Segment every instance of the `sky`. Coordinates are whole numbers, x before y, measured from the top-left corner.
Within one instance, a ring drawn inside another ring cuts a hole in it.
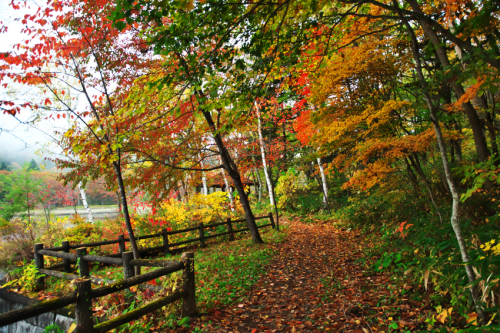
[[[53,157],[54,155],[46,152],[43,157],[36,155],[37,150],[40,153],[52,141],[50,136],[55,126],[59,127],[64,126],[63,122],[59,123],[51,121],[43,121],[38,124],[36,128],[21,123],[33,118],[33,114],[28,110],[24,110],[15,118],[10,115],[0,113],[0,161],[14,161],[19,164],[25,161],[30,161],[32,157],[39,163],[43,161],[45,157]],[[20,21],[14,19],[36,9],[35,1],[31,0],[27,0],[31,8],[29,9],[14,10],[9,6],[10,0],[0,0],[0,20],[4,25],[8,26],[8,32],[1,35],[0,52],[11,51],[14,44],[18,43],[24,39],[21,30],[23,26]],[[0,89],[0,100],[9,100],[8,92],[12,87],[6,89],[2,86]],[[34,91],[24,92],[28,98]],[[50,150],[58,152],[60,150],[53,146]]]

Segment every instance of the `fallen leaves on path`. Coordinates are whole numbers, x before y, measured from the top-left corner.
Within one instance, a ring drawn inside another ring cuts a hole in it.
[[[191,329],[197,327],[212,332],[323,332],[357,332],[361,333],[386,331],[390,328],[412,330],[422,325],[422,315],[428,313],[430,307],[426,307],[422,302],[412,301],[401,294],[403,290],[394,283],[388,275],[379,274],[368,276],[365,268],[355,262],[361,255],[362,237],[355,232],[344,229],[340,229],[328,224],[304,224],[297,221],[290,222],[289,236],[286,242],[276,245],[277,254],[264,276],[253,286],[245,301],[224,308],[214,309],[191,321]]]

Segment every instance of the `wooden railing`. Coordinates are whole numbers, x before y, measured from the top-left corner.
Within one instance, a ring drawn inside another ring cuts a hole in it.
[[[72,245],[69,241],[64,241],[60,247],[44,248],[44,244],[35,244],[34,250],[35,264],[39,272],[46,276],[50,276],[70,280],[76,280],[76,291],[71,294],[56,298],[0,315],[0,327],[48,312],[54,311],[72,304],[76,304],[75,315],[78,333],[90,333],[105,332],[136,319],[175,301],[183,298],[183,316],[190,316],[196,313],[194,269],[194,252],[184,252],[180,261],[133,259],[133,252],[126,252],[125,242],[131,241],[120,234],[117,240],[110,240],[99,242]],[[159,287],[144,284],[145,282],[184,269],[184,282],[183,289],[122,315],[105,322],[95,325],[91,309],[92,299],[101,297],[137,285],[141,288],[153,289],[158,291]],[[248,228],[233,230],[233,224],[245,222],[245,219],[233,220],[229,218],[224,223],[206,224],[201,223],[197,226],[180,230],[170,231],[163,229],[161,233],[137,237],[135,239],[140,240],[158,237],[163,237],[163,245],[140,250],[142,253],[159,250],[165,253],[172,253],[172,247],[197,242],[201,248],[206,247],[205,239],[229,235],[229,240],[233,242],[235,233],[248,231]],[[123,266],[123,280],[117,281],[91,277],[89,263],[100,263]],[[87,255],[87,248],[112,244],[119,244],[120,254],[107,256]],[[198,230],[198,237],[175,243],[169,243],[168,236],[186,232]],[[160,269],[140,275],[134,277],[134,266],[162,267]],[[44,263],[44,256],[48,256],[63,259],[61,264],[54,265],[45,270]],[[227,231],[222,233],[205,235],[204,229],[227,225]],[[268,218],[271,222],[257,227],[262,228],[270,226],[279,230],[279,226],[275,225],[272,213],[266,216],[256,217],[256,220]],[[43,289],[45,284],[45,276],[37,278],[36,285],[38,290]],[[78,266],[79,275],[70,274],[72,270],[71,263],[76,262]],[[92,283],[100,285],[107,283],[109,284],[92,290]],[[76,249],[75,253],[70,253],[70,249]],[[55,271],[59,268],[63,268],[63,272]]]
[[[192,243],[199,242],[200,247],[206,247],[205,240],[216,237],[228,235],[230,241],[234,241],[234,234],[245,231],[249,231],[249,228],[234,229],[233,225],[239,223],[246,222],[246,219],[241,219],[233,220],[229,218],[224,222],[209,224],[199,223],[197,226],[178,230],[170,231],[166,229],[162,229],[161,233],[134,237],[135,240],[142,240],[162,237],[163,245],[138,250],[142,254],[155,251],[159,251],[168,254],[185,250],[187,248],[182,248],[172,249],[175,247]],[[119,253],[105,257],[116,257],[121,258],[122,254],[126,251],[126,243],[131,241],[123,235],[119,235],[117,240],[109,240],[98,242],[79,244],[72,244],[68,241],[63,241],[61,246],[43,249],[46,251],[57,251],[62,253],[60,256],[50,255],[56,257],[65,259],[63,263],[51,267],[51,269],[63,268],[63,271],[70,272],[71,260],[76,260],[76,255],[64,256],[64,253],[69,253],[71,249],[94,247],[116,244],[119,244]],[[188,232],[198,230],[198,237],[174,243],[169,243],[169,236]],[[255,217],[255,220],[268,219],[270,223],[263,225],[257,227],[259,228],[271,227],[279,230],[279,226],[275,224],[272,212],[267,215],[259,217]],[[207,235],[205,233],[205,229],[216,227],[222,225],[226,225],[227,231],[222,233]],[[98,261],[103,263],[106,261]]]
[[[170,303],[183,299],[182,311],[184,316],[193,316],[196,312],[196,308],[194,268],[194,252],[183,252],[180,261],[154,260],[148,260],[132,259],[132,252],[124,252],[121,262],[128,272],[125,279],[111,284],[93,289],[89,278],[88,261],[113,259],[114,258],[84,255],[85,248],[77,249],[79,261],[80,275],[84,278],[76,280],[76,290],[71,294],[52,299],[0,315],[0,327],[4,326],[65,307],[71,304],[75,304],[75,316],[78,333],[96,333],[105,332],[137,319]],[[94,325],[94,320],[92,312],[92,299],[102,297],[149,281],[183,269],[183,288],[176,291],[172,294],[149,303],[136,309],[107,321]],[[43,244],[35,244],[35,261],[43,260],[43,255],[52,255],[56,253],[66,260],[74,257],[65,252],[62,257],[60,253],[43,249]],[[162,268],[137,276],[133,276],[134,266],[153,266]],[[54,272],[41,269],[44,274]],[[36,282],[43,285],[43,277]]]

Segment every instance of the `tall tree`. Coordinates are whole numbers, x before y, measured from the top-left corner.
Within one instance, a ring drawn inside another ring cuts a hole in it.
[[[26,37],[26,45],[17,45],[18,51],[2,54],[1,61],[5,64],[0,79],[5,85],[13,81],[19,84],[44,86],[46,93],[41,99],[24,104],[34,110],[44,110],[49,118],[74,117],[85,130],[75,126],[65,134],[61,142],[68,157],[72,153],[80,158],[76,163],[70,160],[58,160],[60,167],[73,167],[72,172],[64,175],[65,180],[72,180],[76,185],[81,181],[85,182],[87,176],[97,178],[103,170],[112,171],[120,193],[122,207],[134,257],[139,259],[139,254],[130,220],[127,201],[126,188],[123,178],[123,154],[121,150],[122,143],[125,138],[120,128],[114,125],[114,119],[116,115],[116,98],[119,94],[120,89],[127,87],[147,67],[149,58],[141,52],[142,48],[141,40],[130,26],[119,38],[120,32],[112,27],[107,17],[114,6],[106,1],[93,1],[83,2],[68,0],[67,1],[49,2],[35,13],[24,17],[23,22],[28,27],[22,31]],[[80,110],[77,103],[68,97],[83,96],[87,104],[87,110]],[[10,112],[14,116],[21,110],[17,108]],[[13,3],[13,7],[19,8]],[[115,91],[111,87],[117,87]]]

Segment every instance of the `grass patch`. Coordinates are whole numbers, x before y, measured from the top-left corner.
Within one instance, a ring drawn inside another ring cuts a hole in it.
[[[255,244],[247,237],[230,242],[214,244],[208,243],[208,247],[204,249],[198,249],[195,253],[195,272],[197,291],[198,311],[203,312],[215,306],[222,306],[241,301],[244,295],[265,271],[267,264],[272,260],[275,245],[284,240],[286,233],[282,231],[278,232],[270,228],[260,231],[265,244]],[[180,260],[180,255],[175,256],[165,256],[164,259]]]
[[[287,237],[286,225],[280,233],[270,228],[260,229],[261,236],[265,244],[253,244],[248,232],[236,234],[237,238],[234,242],[225,241],[219,238],[215,241],[207,242],[207,248],[195,250],[195,273],[197,292],[197,311],[202,314],[209,312],[212,308],[225,306],[243,301],[247,292],[259,279],[266,271],[267,266],[273,258],[277,244],[283,241]],[[156,294],[143,290],[131,291],[127,290],[109,295],[94,301],[93,308],[96,315],[111,318],[142,305],[159,297],[165,296],[182,285],[182,270],[149,282],[151,284],[163,286],[163,292]],[[189,325],[189,319],[178,316],[182,300],[148,315],[148,322],[137,321],[121,327],[118,331],[126,329],[136,332],[146,332],[151,329],[163,329]],[[53,296],[68,294],[74,290],[74,285],[69,281],[51,277],[46,277],[46,288],[42,294]],[[123,267],[113,266],[104,267],[95,265],[91,270],[91,276],[114,280],[123,280]],[[180,254],[173,256],[169,255],[156,257],[155,259],[180,260]],[[157,269],[150,267],[142,267],[142,273]]]

